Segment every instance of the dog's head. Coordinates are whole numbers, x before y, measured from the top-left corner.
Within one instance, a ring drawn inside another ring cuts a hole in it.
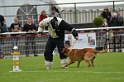
[[[65,56],[68,56],[69,49],[67,48],[63,48],[62,50],[62,54],[63,52]]]

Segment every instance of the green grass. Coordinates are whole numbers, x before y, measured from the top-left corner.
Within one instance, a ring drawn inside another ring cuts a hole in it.
[[[12,58],[10,58],[0,59],[0,82],[124,82],[124,53],[107,53],[103,54],[98,54],[95,60],[95,67],[92,67],[86,68],[87,64],[86,65],[85,61],[81,62],[81,64],[79,68],[76,68],[77,62],[69,66],[70,67],[66,69],[62,69],[60,63],[59,56],[54,56],[53,68],[47,71],[44,65],[44,58],[43,56],[35,57],[30,57],[20,58],[20,69],[24,71],[20,72],[13,73],[13,72],[10,73],[8,72],[12,70]]]

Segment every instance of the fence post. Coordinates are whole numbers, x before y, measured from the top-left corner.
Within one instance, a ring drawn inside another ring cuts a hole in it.
[[[106,37],[107,35],[106,40],[107,43],[106,43],[108,50],[109,48],[108,52],[110,52],[110,46],[109,35],[109,29],[107,27],[107,30]]]
[[[114,48],[114,52],[116,52],[116,41],[114,40],[116,40],[114,35],[113,40]]]
[[[115,1],[113,1],[113,12],[115,12]]]
[[[36,14],[36,24],[38,24],[38,11]],[[36,9],[37,11],[37,5],[35,5]]]
[[[122,44],[122,38],[120,34],[120,41],[119,39],[120,43],[119,41],[120,47],[120,52],[123,50],[121,49],[122,47],[121,44],[122,46],[121,42]]]
[[[77,19],[76,14],[77,13],[76,10],[76,3],[74,3],[74,10],[75,14],[74,12],[75,16],[75,23],[77,23]]]

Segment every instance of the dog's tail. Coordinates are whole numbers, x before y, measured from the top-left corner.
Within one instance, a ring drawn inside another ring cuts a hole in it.
[[[107,49],[100,51],[95,50],[95,53],[104,53],[108,51],[108,47]]]

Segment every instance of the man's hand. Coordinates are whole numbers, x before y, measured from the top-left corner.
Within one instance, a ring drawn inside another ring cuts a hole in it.
[[[38,37],[41,37],[41,34],[37,34]]]
[[[18,32],[18,29],[14,29],[14,32]]]
[[[33,31],[31,30],[27,31],[30,33]]]
[[[76,36],[75,39],[78,40],[78,36]]]
[[[33,30],[33,32],[36,32],[36,30]]]

